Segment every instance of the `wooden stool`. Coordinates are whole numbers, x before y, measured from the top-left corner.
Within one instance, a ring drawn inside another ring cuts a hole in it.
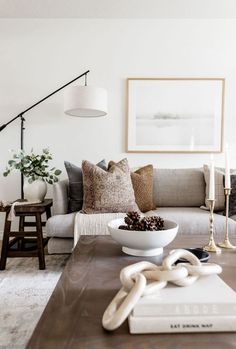
[[[46,222],[42,222],[41,217],[43,213],[47,213],[46,214],[47,219],[51,217],[51,207],[53,202],[52,199],[46,199],[41,203],[36,204],[18,205],[15,206],[15,215],[20,217],[19,226],[19,231],[11,232],[11,221],[7,220],[10,212],[11,206],[0,207],[0,212],[4,212],[6,213],[4,230],[1,255],[0,266],[0,270],[5,270],[7,257],[38,257],[39,261],[39,269],[45,269],[44,247],[47,243],[48,239],[43,239],[43,234],[42,227],[45,226]],[[32,247],[27,249],[27,243],[31,242],[29,243],[36,242],[36,249],[32,249]],[[29,216],[35,218],[35,222],[26,222],[24,218]],[[25,231],[24,228],[27,227],[36,227],[36,231]],[[30,239],[31,236],[34,239]]]

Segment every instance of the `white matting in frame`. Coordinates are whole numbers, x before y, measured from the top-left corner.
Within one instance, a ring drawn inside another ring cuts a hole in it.
[[[225,79],[220,78],[127,78],[128,98],[127,135],[127,152],[222,152],[223,132],[224,86]]]

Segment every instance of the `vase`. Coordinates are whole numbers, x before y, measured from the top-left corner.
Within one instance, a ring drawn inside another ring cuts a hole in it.
[[[46,195],[47,191],[47,185],[45,181],[41,180],[36,180],[31,183],[30,184],[26,178],[24,185],[24,197],[27,201],[34,202],[42,202],[44,199]]]

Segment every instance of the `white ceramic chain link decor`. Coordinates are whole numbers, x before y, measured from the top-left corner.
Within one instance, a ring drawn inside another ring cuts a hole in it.
[[[160,289],[164,288],[167,284],[169,282],[179,286],[188,286],[194,283],[200,276],[204,275],[218,274],[222,272],[221,266],[212,263],[202,264],[196,256],[187,250],[182,249],[178,249],[170,252],[168,256],[163,261],[162,266],[158,266],[150,262],[144,261],[133,264],[122,269],[120,273],[120,280],[123,285],[107,308],[103,316],[102,324],[105,329],[111,331],[116,329],[125,321],[140,298],[143,296],[154,294]],[[190,263],[180,263],[175,266],[175,262],[181,258],[185,259]]]

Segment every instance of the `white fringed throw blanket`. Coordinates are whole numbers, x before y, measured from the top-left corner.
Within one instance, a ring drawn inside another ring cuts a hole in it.
[[[109,232],[107,226],[108,222],[114,219],[121,218],[125,217],[126,213],[112,213],[92,214],[88,214],[80,213],[80,212],[76,214],[74,226],[74,245],[75,247],[79,239],[80,235],[109,235]]]

